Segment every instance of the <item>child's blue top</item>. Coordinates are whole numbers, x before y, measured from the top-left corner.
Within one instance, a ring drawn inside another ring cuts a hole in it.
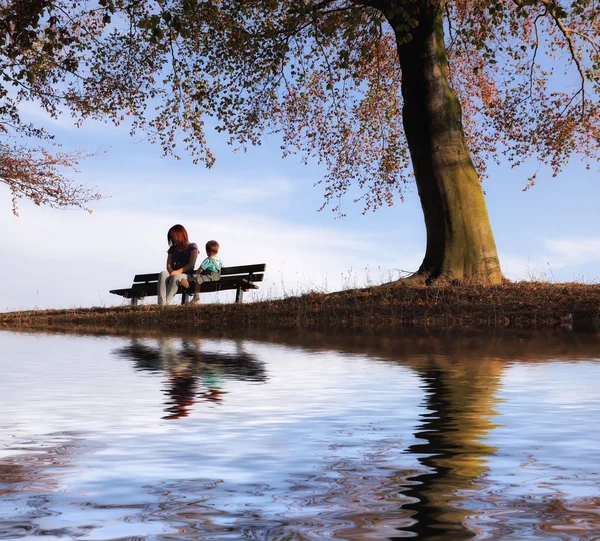
[[[216,256],[211,256],[204,259],[200,265],[200,269],[211,272],[220,272],[223,266],[222,260]]]

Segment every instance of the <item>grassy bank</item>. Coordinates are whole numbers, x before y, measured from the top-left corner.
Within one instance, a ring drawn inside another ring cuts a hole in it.
[[[310,294],[278,300],[257,302],[240,305],[224,304],[159,307],[154,304],[132,307],[95,308],[13,312],[0,314],[0,329],[72,329],[101,328],[106,330],[139,329],[182,330],[229,330],[252,329],[281,330],[292,329],[315,330],[381,330],[410,327],[433,328],[485,328],[536,329],[563,328],[577,330],[600,330],[600,286],[573,283],[519,282],[493,286],[444,284],[426,287],[411,286],[401,282],[328,294]]]

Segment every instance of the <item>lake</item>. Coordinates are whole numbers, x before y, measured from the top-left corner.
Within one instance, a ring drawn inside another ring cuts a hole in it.
[[[0,331],[0,539],[156,540],[161,539],[242,540],[383,540],[387,539],[600,540],[600,341],[594,336],[406,336],[248,335],[236,338],[188,336],[84,336]]]

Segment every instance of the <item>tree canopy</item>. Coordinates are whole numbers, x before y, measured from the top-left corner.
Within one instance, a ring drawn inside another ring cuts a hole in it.
[[[440,95],[454,91],[460,104],[454,123],[461,124],[479,178],[484,177],[488,163],[503,160],[515,166],[532,160],[558,174],[575,153],[591,162],[600,156],[600,10],[594,0],[251,0],[100,0],[91,3],[60,0],[0,1],[3,85],[1,90],[0,127],[30,136],[33,128],[19,122],[19,102],[36,99],[51,115],[66,107],[80,122],[90,117],[120,123],[129,117],[132,132],[143,132],[168,155],[186,155],[211,167],[215,159],[207,140],[213,128],[228,135],[230,142],[240,149],[260,144],[267,133],[281,136],[283,155],[293,154],[325,164],[324,188],[325,204],[340,212],[339,198],[348,193],[361,200],[365,211],[392,204],[415,173],[414,152],[406,132],[403,55],[414,55],[419,63],[428,54],[411,47],[427,27],[435,24],[442,47],[439,66],[431,68],[446,73],[450,84]],[[524,174],[524,188],[534,183],[537,171]],[[22,189],[9,183],[14,194]]]
[[[133,131],[143,130],[169,154],[180,153],[179,140],[192,157],[209,165],[215,160],[206,139],[205,120],[211,116],[236,145],[260,144],[263,135],[275,131],[282,133],[285,154],[298,152],[306,159],[317,159],[327,165],[325,199],[330,200],[359,185],[367,210],[391,203],[410,175],[410,162],[401,119],[402,103],[396,35],[386,20],[392,10],[405,15],[402,31],[409,40],[411,28],[419,24],[414,12],[417,0],[398,2],[315,0],[254,1],[102,0],[96,3],[53,0],[1,1],[0,6],[3,86],[0,120],[4,135],[16,128],[28,136],[41,134],[19,124],[19,101],[36,99],[52,115],[65,105],[82,118],[107,118],[118,124],[129,114],[133,119]],[[462,103],[465,132],[479,172],[484,175],[487,162],[504,158],[515,165],[533,157],[558,172],[575,151],[597,160],[599,142],[600,14],[595,1],[485,1],[457,0],[444,3],[450,80]],[[19,154],[3,143],[2,156]]]

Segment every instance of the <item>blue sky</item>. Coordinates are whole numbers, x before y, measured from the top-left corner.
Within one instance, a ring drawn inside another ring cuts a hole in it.
[[[281,159],[278,137],[265,137],[263,146],[234,154],[221,138],[211,137],[218,163],[210,170],[187,159],[161,158],[161,148],[129,135],[127,128],[91,122],[78,129],[67,115],[53,121],[32,105],[26,108],[26,117],[46,126],[67,149],[80,149],[99,153],[84,162],[77,180],[109,196],[92,204],[93,214],[77,210],[51,210],[22,201],[19,218],[12,216],[9,189],[0,183],[0,221],[3,232],[0,248],[7,262],[0,271],[0,310],[120,305],[123,299],[108,293],[109,289],[129,286],[135,273],[162,271],[166,256],[166,232],[174,223],[182,223],[199,246],[213,237],[220,242],[222,259],[229,265],[267,262],[267,280],[251,298],[256,299],[380,283],[417,269],[425,249],[425,228],[415,185],[408,187],[405,202],[365,215],[349,196],[344,203],[347,218],[337,219],[331,211],[316,212],[323,200],[323,188],[313,184],[324,175],[318,164],[301,165],[299,158]],[[552,178],[549,172],[541,170],[536,186],[527,192],[522,191],[535,164],[513,170],[506,166],[490,167],[490,177],[483,185],[503,271],[508,278],[516,280],[536,278],[558,281],[600,282],[600,222],[597,211],[599,193],[597,168],[587,171],[582,161],[574,160],[560,177]],[[233,292],[223,292],[207,301],[233,302]]]

